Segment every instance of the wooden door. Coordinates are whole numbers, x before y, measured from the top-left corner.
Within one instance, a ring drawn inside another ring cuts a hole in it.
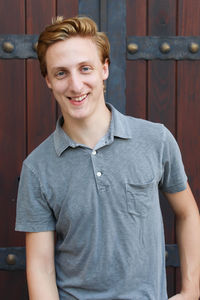
[[[23,35],[38,34],[46,24],[50,23],[53,16],[62,14],[66,17],[82,14],[92,17],[98,24],[100,29],[107,32],[111,42],[111,63],[110,78],[108,82],[106,99],[113,104],[121,111],[130,115],[164,123],[176,137],[181,149],[187,175],[197,201],[199,201],[200,191],[198,183],[200,179],[200,158],[199,154],[200,144],[198,137],[200,130],[199,116],[200,112],[199,91],[198,79],[200,75],[200,61],[198,60],[134,59],[134,54],[130,55],[127,50],[129,38],[137,36],[143,37],[156,36],[168,38],[170,36],[200,36],[200,2],[196,0],[53,0],[1,0],[0,5],[0,34],[8,35],[12,34]],[[0,124],[0,152],[1,156],[0,173],[0,202],[1,206],[0,215],[1,224],[0,231],[0,294],[2,299],[28,299],[24,268],[24,249],[18,248],[24,246],[24,234],[14,232],[16,198],[22,160],[54,130],[55,124],[58,114],[58,109],[53,98],[40,74],[38,62],[34,59],[12,59],[12,53],[7,53],[7,59],[0,57],[0,109],[1,113]],[[175,244],[175,223],[173,214],[165,199],[161,195],[161,204],[165,226],[166,244]],[[168,289],[169,296],[175,293],[180,287],[180,279],[179,268],[167,267]],[[5,271],[6,268],[14,271]],[[3,37],[0,41],[2,47]]]

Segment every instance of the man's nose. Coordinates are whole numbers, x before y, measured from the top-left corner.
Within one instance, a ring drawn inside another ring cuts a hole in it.
[[[81,92],[83,85],[83,84],[80,74],[74,73],[70,75],[69,85],[70,91],[77,94],[77,93]]]

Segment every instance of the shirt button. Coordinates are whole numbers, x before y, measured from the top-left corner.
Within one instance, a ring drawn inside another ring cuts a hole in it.
[[[101,172],[97,172],[97,176],[99,177],[103,174]]]
[[[92,153],[92,155],[96,155],[97,151],[96,153],[96,150],[93,150]]]

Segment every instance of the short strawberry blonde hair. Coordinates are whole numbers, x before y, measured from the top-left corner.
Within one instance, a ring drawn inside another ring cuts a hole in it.
[[[59,41],[62,41],[74,37],[78,36],[82,37],[91,38],[96,45],[99,52],[100,57],[102,64],[107,60],[110,65],[110,46],[108,38],[104,32],[98,32],[97,26],[95,22],[91,19],[87,17],[76,17],[65,19],[59,16],[52,20],[52,24],[45,28],[45,29],[40,35],[38,41],[37,50],[38,60],[39,58],[41,72],[44,77],[47,75],[47,69],[46,62],[45,58],[47,49],[53,44]]]

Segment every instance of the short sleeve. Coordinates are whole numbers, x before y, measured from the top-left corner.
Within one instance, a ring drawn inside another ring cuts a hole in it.
[[[55,219],[52,211],[48,204],[47,200],[46,200],[44,191],[42,190],[42,186],[36,174],[25,164],[23,164],[20,179],[18,191],[17,204],[16,219],[16,223],[15,230],[17,231],[34,232],[38,232],[55,230]]]
[[[160,186],[161,190],[162,190],[169,193],[174,193],[179,192],[186,189],[187,181],[187,177],[185,173],[184,167],[180,150],[178,145],[175,139],[168,129],[164,127],[163,151],[162,154],[162,177],[160,182]]]

